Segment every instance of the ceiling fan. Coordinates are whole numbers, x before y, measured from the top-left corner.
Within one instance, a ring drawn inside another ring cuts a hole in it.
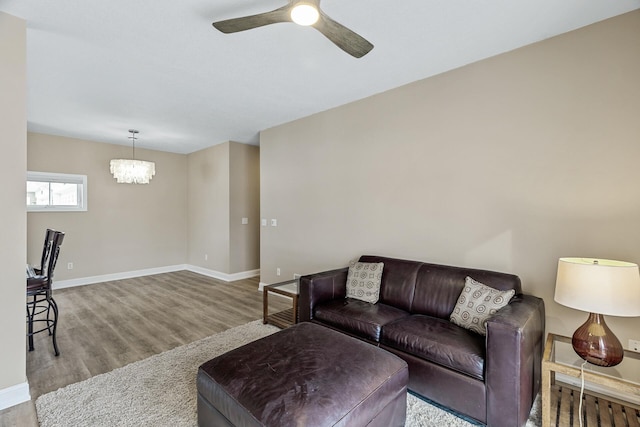
[[[215,22],[211,25],[223,33],[232,33],[251,29],[271,24],[283,22],[294,22],[300,25],[313,27],[320,32],[332,42],[347,53],[357,58],[364,56],[374,47],[371,43],[356,33],[332,19],[321,10],[319,6],[320,0],[289,0],[289,4],[271,11],[259,14]]]

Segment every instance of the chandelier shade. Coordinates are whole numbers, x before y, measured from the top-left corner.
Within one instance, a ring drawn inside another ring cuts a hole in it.
[[[113,175],[117,183],[138,184],[148,184],[150,180],[155,174],[155,163],[142,160],[135,160],[135,146],[136,134],[140,132],[133,129],[129,131],[132,135],[128,138],[132,140],[133,146],[133,152],[132,159],[112,159],[110,162],[110,171]]]
[[[150,180],[155,174],[155,163],[141,160],[127,159],[114,159],[110,161],[110,171],[118,183],[148,184]]]

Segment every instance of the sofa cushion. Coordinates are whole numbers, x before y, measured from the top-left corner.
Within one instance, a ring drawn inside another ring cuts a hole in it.
[[[507,290],[514,289],[517,295],[521,293],[521,283],[519,277],[511,274],[490,271],[424,263],[421,267],[416,279],[415,294],[410,310],[411,314],[423,314],[448,320],[465,285],[465,279],[469,276],[480,282],[487,284],[494,288],[501,290]]]
[[[412,303],[411,310],[411,314],[422,314],[448,320],[453,309],[464,286],[466,274],[459,268],[441,265],[429,264],[425,263],[421,267],[417,277],[415,295]]]
[[[482,335],[486,335],[486,323],[488,319],[500,309],[508,304],[515,293],[513,289],[506,291],[501,291],[476,281],[472,277],[467,277],[465,285],[451,314],[450,319],[453,323]]]
[[[313,318],[341,330],[371,341],[379,342],[382,326],[393,321],[409,316],[409,313],[391,306],[381,303],[375,304],[371,304],[355,299],[347,298],[343,300],[335,300],[318,305],[315,309]]]
[[[390,258],[377,256],[364,255],[360,257],[359,261],[371,263],[380,262],[384,262],[384,271],[382,277],[380,292],[380,302],[399,308],[408,312],[411,311],[411,303],[414,297],[415,284],[417,275],[420,268],[423,263],[414,261]]]
[[[383,273],[384,263],[368,263],[351,261],[349,267],[346,285],[347,297],[356,299],[375,304],[379,299],[381,279]]]
[[[412,315],[383,326],[380,343],[384,345],[446,367],[480,380],[484,380],[485,348],[485,337],[460,327],[446,320],[423,315]]]

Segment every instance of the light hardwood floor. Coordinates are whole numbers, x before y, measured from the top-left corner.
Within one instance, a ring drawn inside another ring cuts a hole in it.
[[[38,427],[34,402],[41,395],[65,386],[91,377],[242,324],[262,318],[262,292],[258,291],[258,277],[229,283],[186,271],[169,273],[58,290],[53,293],[60,310],[57,338],[61,354],[55,358],[50,338],[46,332],[35,335],[35,350],[27,353],[27,374],[32,400],[0,412],[0,426]],[[270,297],[270,306],[279,309],[290,308],[291,301]]]

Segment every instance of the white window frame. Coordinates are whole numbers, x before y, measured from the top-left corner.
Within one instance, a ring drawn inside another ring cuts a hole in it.
[[[78,194],[78,204],[74,206],[48,205],[27,205],[27,212],[82,212],[88,210],[87,195],[87,176],[85,175],[57,173],[43,172],[27,171],[27,181],[45,182],[52,183],[62,183],[75,184],[79,185]]]

